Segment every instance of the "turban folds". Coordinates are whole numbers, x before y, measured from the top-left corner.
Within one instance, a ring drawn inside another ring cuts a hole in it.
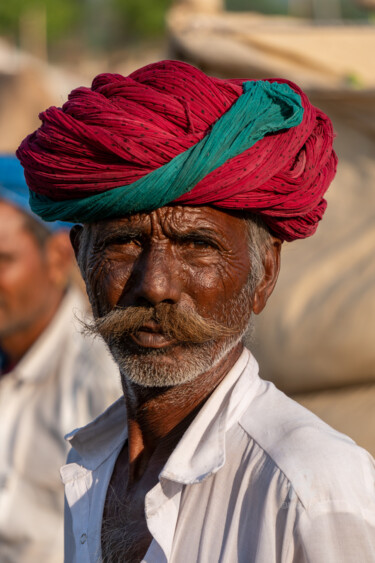
[[[194,67],[178,61],[163,61],[143,67],[126,77],[116,74],[103,74],[96,77],[90,88],[81,87],[72,91],[62,108],[51,107],[39,115],[43,125],[20,144],[17,155],[25,169],[25,177],[29,187],[31,208],[44,219],[89,222],[153,209],[168,204],[195,205],[211,205],[226,210],[248,210],[259,215],[272,231],[284,241],[313,235],[326,207],[324,194],[335,174],[337,159],[332,147],[333,133],[331,121],[321,110],[312,106],[307,97],[295,84],[281,79],[257,80],[225,80],[209,77]]]

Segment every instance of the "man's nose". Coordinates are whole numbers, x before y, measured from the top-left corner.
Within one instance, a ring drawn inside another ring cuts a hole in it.
[[[137,266],[137,270],[134,282],[133,296],[136,304],[140,305],[149,304],[154,306],[162,302],[166,302],[172,304],[179,302],[181,294],[181,282],[178,261],[173,255],[172,249],[160,248],[153,247],[143,252],[142,256]]]

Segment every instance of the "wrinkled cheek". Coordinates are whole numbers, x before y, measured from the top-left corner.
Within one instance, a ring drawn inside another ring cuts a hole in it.
[[[96,310],[100,316],[101,315],[105,314],[114,308],[120,301],[129,276],[128,269],[123,267],[120,265],[107,261],[92,269],[90,276],[90,286],[92,289],[93,296],[96,306]]]
[[[84,279],[88,296],[95,316],[99,316],[103,314],[102,305],[103,297],[106,293],[107,274],[106,269],[103,263],[99,263],[95,261],[89,261],[86,272],[85,271]]]
[[[215,271],[210,274],[205,273],[203,275],[197,272],[189,287],[188,292],[192,297],[196,305],[197,311],[199,313],[206,317],[213,317],[219,321],[218,317],[222,317],[223,308],[227,302],[231,299],[231,293],[227,286],[227,277],[224,272],[219,271]]]
[[[241,332],[247,328],[251,319],[252,309],[252,299],[248,287],[244,286],[239,295],[226,303],[224,305],[222,309],[222,315],[226,320],[226,324],[230,327],[236,328],[237,330]]]
[[[186,268],[182,270],[184,284],[189,294],[198,301],[200,297],[206,296],[217,293],[218,289],[222,287],[222,277],[219,273],[216,268],[201,267],[201,268],[196,267],[194,268]]]
[[[224,290],[220,292],[219,296],[217,292],[215,297],[210,298],[210,307],[209,314],[214,320],[223,325],[241,332],[247,325],[251,317],[252,303],[251,293],[247,284],[245,284],[239,291],[238,293],[234,294]]]

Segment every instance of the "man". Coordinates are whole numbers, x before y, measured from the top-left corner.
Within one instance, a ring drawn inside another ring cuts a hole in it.
[[[63,224],[46,224],[33,214],[28,205],[28,190],[23,177],[23,170],[16,158],[3,155],[0,159],[0,452],[0,561],[6,563],[60,562],[62,558],[63,540],[63,516],[64,496],[59,471],[66,458],[67,448],[64,434],[76,427],[88,423],[120,394],[115,366],[101,342],[82,336],[75,320],[75,312],[86,309],[86,302],[80,290],[70,283],[74,259],[66,227],[62,229]]]
[[[71,455],[62,472],[66,493],[66,561],[229,562],[354,562],[375,560],[374,463],[370,455],[259,377],[257,363],[242,342],[253,314],[262,312],[277,280],[282,242],[313,235],[327,205],[323,196],[337,169],[331,122],[296,86],[283,80],[251,81],[214,79],[187,64],[167,60],[138,70],[129,76],[99,75],[90,88],[75,89],[62,109],[51,108],[41,115],[42,127],[23,141],[17,153],[25,169],[33,207],[44,219],[62,219],[83,223],[72,228],[71,238],[94,312],[95,322],[86,329],[103,335],[120,369],[125,401],[118,401],[92,424],[70,435]]]

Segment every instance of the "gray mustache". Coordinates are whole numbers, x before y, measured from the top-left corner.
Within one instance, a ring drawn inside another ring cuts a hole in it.
[[[227,337],[237,334],[236,330],[228,327],[212,319],[206,319],[193,310],[184,309],[176,305],[161,303],[154,307],[128,307],[124,308],[116,307],[108,313],[89,322],[82,322],[85,333],[98,334],[108,341],[112,339],[136,333],[142,326],[151,321],[158,323],[161,332],[170,338],[180,342],[201,344],[222,337]]]

